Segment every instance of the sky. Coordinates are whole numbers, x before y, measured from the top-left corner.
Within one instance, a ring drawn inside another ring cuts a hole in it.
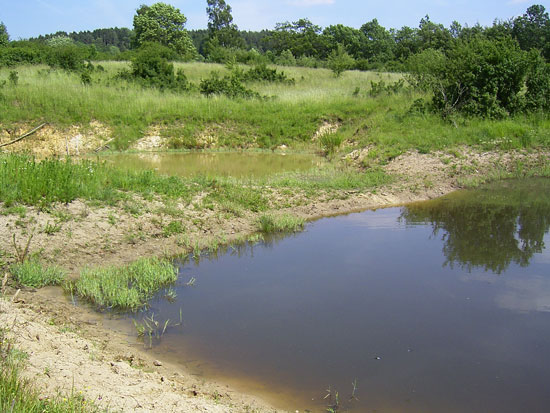
[[[523,14],[530,5],[543,4],[548,0],[387,0],[383,1],[365,0],[225,0],[233,9],[234,21],[240,29],[247,30],[273,29],[277,22],[294,21],[304,17],[308,18],[315,24],[324,27],[334,24],[341,24],[358,28],[365,23],[375,18],[386,28],[417,27],[422,16],[429,15],[432,21],[443,24],[448,27],[453,20],[472,26],[478,23],[485,26],[490,25],[496,19],[507,19]],[[137,8],[142,4],[152,4],[157,1],[139,0],[0,0],[0,21],[4,22],[12,40],[17,40],[60,31],[70,32],[113,27],[125,27],[132,28],[133,17]],[[179,9],[188,19],[186,28],[191,29],[207,28],[206,0],[163,0]]]

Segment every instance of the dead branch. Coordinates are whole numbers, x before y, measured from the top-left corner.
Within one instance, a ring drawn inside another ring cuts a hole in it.
[[[43,123],[37,127],[17,138],[9,142],[2,144],[0,144],[0,148],[3,147],[11,145],[18,142],[27,137],[30,136],[39,130],[46,125],[47,125],[47,123]]]

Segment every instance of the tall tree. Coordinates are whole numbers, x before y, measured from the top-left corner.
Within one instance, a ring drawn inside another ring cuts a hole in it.
[[[514,20],[512,32],[523,50],[529,50],[533,48],[539,49],[545,56],[547,60],[550,60],[550,19],[548,14],[545,10],[544,6],[540,5],[533,5],[527,9],[526,13]]]
[[[365,58],[377,62],[386,62],[394,58],[394,54],[393,50],[395,46],[395,43],[389,31],[378,23],[377,19],[373,19],[373,20],[364,24],[360,30],[365,35],[366,40],[363,52]]]
[[[6,27],[3,22],[0,22],[0,46],[7,46],[9,42],[9,36]]]
[[[207,0],[207,6],[206,10],[208,17],[208,23],[209,37],[211,40],[215,39],[220,47],[244,47],[244,42],[240,35],[236,24],[233,23],[233,17],[231,13],[232,9],[224,0]]]
[[[154,42],[159,43],[175,51],[184,59],[193,59],[196,55],[196,50],[185,27],[186,17],[177,9],[170,5],[160,2],[149,6],[143,5],[138,9],[134,18],[135,43],[137,47],[147,42]]]

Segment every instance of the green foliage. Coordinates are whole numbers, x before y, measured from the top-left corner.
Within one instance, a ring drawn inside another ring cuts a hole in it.
[[[268,234],[280,232],[295,232],[303,229],[306,221],[302,218],[286,214],[280,214],[276,215],[270,214],[262,214],[257,221],[258,230],[264,234]]]
[[[277,57],[275,62],[279,65],[286,66],[296,66],[296,59],[292,52],[293,51],[291,51],[287,49],[282,51],[280,55]]]
[[[136,311],[146,305],[148,300],[161,288],[174,283],[177,279],[177,271],[169,260],[153,259],[141,259],[124,267],[105,267],[87,268],[82,271],[78,280],[69,288],[81,297],[103,308]]]
[[[530,64],[530,60],[527,54],[520,50],[516,42],[508,37],[491,40],[479,36],[466,40],[457,40],[445,55],[430,53],[438,58],[432,59],[424,67],[425,73],[416,71],[418,83],[426,85],[434,92],[433,105],[445,118],[459,111],[471,116],[501,117],[507,114],[516,112],[522,108],[520,93],[525,84],[526,77]]]
[[[132,60],[131,65],[132,70],[130,74],[122,71],[122,77],[129,77],[140,82],[145,85],[156,87],[160,89],[169,89],[183,91],[188,90],[190,86],[183,71],[179,70],[175,74],[174,65],[168,60],[174,57],[174,51],[157,43],[145,42],[140,48]]]
[[[548,62],[550,59],[550,18],[543,5],[533,5],[527,9],[526,13],[514,19],[513,23],[512,34],[518,41],[520,47],[524,50],[538,49]]]
[[[164,177],[156,175],[150,171],[135,172],[123,171],[107,167],[105,164],[89,161],[80,161],[76,163],[70,160],[48,159],[38,162],[33,158],[22,155],[11,154],[0,157],[0,197],[8,207],[17,203],[45,207],[57,202],[68,203],[78,198],[97,200],[113,203],[124,198],[124,191],[132,191],[147,195],[153,193],[170,197],[180,197],[186,199],[194,193],[195,187],[191,182],[185,182],[175,177]]]
[[[7,29],[4,23],[2,22],[0,22],[0,47],[3,47],[8,46],[9,42],[9,35],[7,31]]]
[[[79,71],[83,69],[85,59],[89,57],[89,53],[86,49],[70,43],[65,45],[61,45],[49,48],[46,60],[49,65],[54,68],[60,68],[69,71]]]
[[[244,48],[245,46],[244,42],[239,32],[237,27],[233,22],[233,18],[231,12],[231,7],[223,0],[207,0],[207,7],[206,11],[208,16],[208,20],[209,44],[213,41],[220,47],[225,48]],[[214,45],[208,46],[207,57],[213,52]]]
[[[336,77],[340,77],[343,72],[352,68],[355,62],[353,58],[346,52],[344,47],[342,44],[338,44],[336,49],[331,52],[328,59],[328,66],[333,72]]]
[[[404,89],[404,85],[405,83],[403,79],[400,79],[396,82],[387,84],[383,79],[378,82],[371,81],[371,87],[369,91],[369,95],[373,97],[378,96],[382,94],[388,94],[386,95],[396,94],[400,92]]]
[[[337,133],[327,133],[321,136],[319,140],[321,148],[326,155],[331,155],[335,153],[341,145],[343,141],[343,137],[340,133],[336,132]]]
[[[196,57],[196,50],[185,28],[186,18],[179,10],[170,5],[159,2],[150,6],[142,5],[136,12],[133,23],[134,24],[135,42],[137,46],[141,46],[145,43],[149,42],[158,43],[175,51],[184,60],[190,60]]]
[[[230,98],[258,98],[259,94],[249,89],[242,83],[240,75],[234,72],[221,78],[218,72],[212,71],[209,78],[202,79],[199,85],[200,93],[208,97],[215,95],[224,95]]]
[[[17,86],[19,79],[18,72],[16,71],[10,71],[9,76],[8,78],[11,85],[13,86]]]
[[[526,109],[529,111],[534,111],[538,110],[545,111],[550,111],[550,64],[546,63],[538,53],[531,53],[533,61],[527,76],[526,84],[525,101]]]
[[[65,279],[66,275],[62,269],[56,266],[45,266],[36,258],[32,258],[24,261],[24,262],[15,264],[10,267],[10,271],[14,279],[20,284],[28,287],[39,288],[50,285],[58,285]]]

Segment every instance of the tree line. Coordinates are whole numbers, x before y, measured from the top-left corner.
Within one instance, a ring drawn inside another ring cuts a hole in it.
[[[11,66],[24,63],[43,63],[69,70],[83,69],[85,60],[115,59],[132,61],[134,72],[152,84],[161,86],[168,81],[183,91],[186,87],[184,74],[175,75],[167,62],[171,60],[189,61],[193,60],[223,63],[243,63],[257,66],[256,72],[269,77],[266,64],[314,67],[330,67],[337,77],[347,70],[384,70],[410,73],[409,83],[434,95],[428,104],[418,102],[416,110],[435,109],[445,117],[461,112],[470,115],[499,117],[517,112],[550,109],[550,18],[543,5],[532,5],[522,16],[503,21],[496,20],[492,26],[463,26],[455,21],[448,28],[425,16],[415,28],[405,26],[399,29],[386,29],[374,18],[357,29],[340,24],[322,28],[305,18],[292,22],[277,23],[273,30],[254,32],[241,31],[233,21],[232,8],[223,0],[207,0],[208,28],[201,30],[186,31],[187,18],[180,10],[166,3],[139,6],[134,16],[133,30],[116,28],[73,33],[59,32],[24,41],[10,41],[6,26],[0,23],[0,66]],[[243,90],[237,82],[242,76],[237,75],[225,80],[225,84]],[[222,84],[213,78],[213,84]]]

